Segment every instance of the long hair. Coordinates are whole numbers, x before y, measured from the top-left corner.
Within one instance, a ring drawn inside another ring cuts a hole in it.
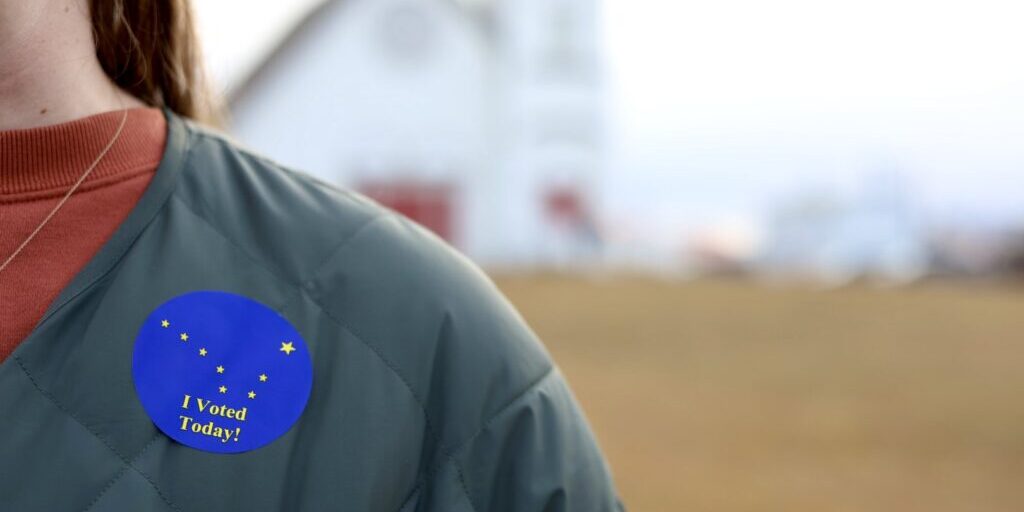
[[[119,86],[151,106],[166,107],[178,114],[207,124],[218,125],[222,119],[219,103],[212,96],[203,64],[194,24],[194,18],[189,0],[90,0],[90,13],[97,56],[104,71]]]

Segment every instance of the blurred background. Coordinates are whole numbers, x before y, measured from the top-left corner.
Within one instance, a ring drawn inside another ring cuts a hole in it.
[[[1016,511],[1024,509],[1024,372],[1024,100],[1024,6],[1011,1],[838,1],[470,0],[222,0],[195,3],[214,84],[230,109],[228,132],[255,151],[332,183],[355,189],[427,226],[487,269],[548,346],[571,382],[613,467],[619,489],[630,510]]]

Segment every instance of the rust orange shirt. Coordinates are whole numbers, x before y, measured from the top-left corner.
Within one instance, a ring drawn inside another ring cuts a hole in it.
[[[129,108],[125,127],[115,143],[86,180],[56,214],[0,275],[0,361],[5,360],[28,335],[59,293],[113,234],[137,202],[150,182],[161,159],[166,139],[166,121],[160,109],[154,108]],[[0,262],[4,261],[39,224],[100,153],[114,135],[124,111],[113,111],[54,125],[18,130],[0,131]]]

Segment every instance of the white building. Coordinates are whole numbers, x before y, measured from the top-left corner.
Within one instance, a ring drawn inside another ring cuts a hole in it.
[[[596,0],[336,0],[323,3],[295,29],[231,95],[232,131],[242,142],[289,166],[363,192],[426,225],[482,263],[490,265],[566,265],[595,256],[598,248],[595,220],[596,188],[602,169],[604,101]]]

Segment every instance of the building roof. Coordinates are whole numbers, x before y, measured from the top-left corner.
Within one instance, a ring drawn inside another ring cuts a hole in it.
[[[280,64],[287,61],[315,31],[314,28],[329,21],[332,13],[348,5],[352,0],[324,0],[310,11],[288,31],[278,44],[243,77],[226,92],[226,99],[229,109],[234,109],[251,91],[254,84],[275,73]],[[439,0],[440,4],[451,6],[470,18],[486,33],[492,33],[491,27],[494,1],[490,0]]]

